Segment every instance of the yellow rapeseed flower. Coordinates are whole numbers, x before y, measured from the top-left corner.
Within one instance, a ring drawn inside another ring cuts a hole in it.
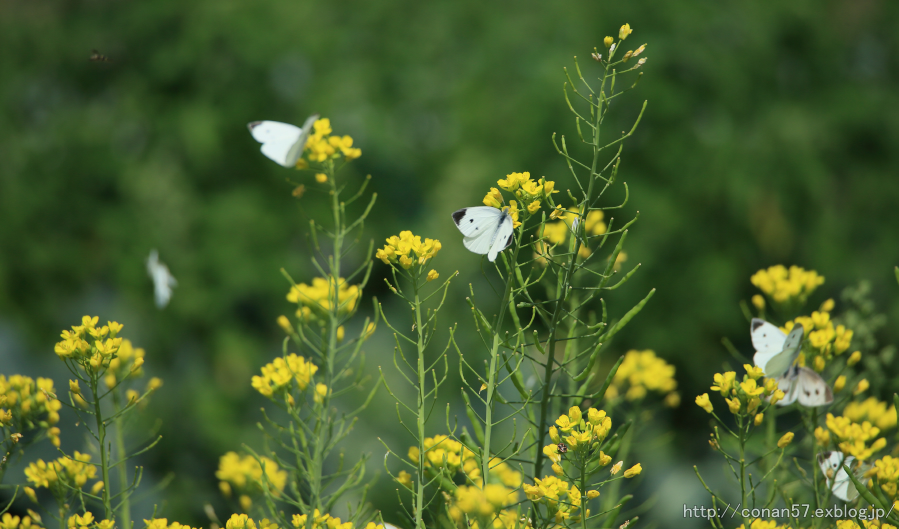
[[[287,472],[280,469],[276,462],[262,455],[258,460],[253,455],[241,456],[235,452],[228,452],[220,458],[219,465],[216,476],[221,482],[229,485],[228,490],[233,490],[240,494],[248,494],[261,493],[264,485],[276,498],[284,489],[287,478]]]
[[[696,404],[702,408],[708,413],[713,413],[713,407],[710,401],[709,396],[706,392],[704,394],[697,396],[695,400]]]
[[[427,275],[426,280],[428,282],[435,280],[439,278],[439,273],[435,270],[433,269],[429,271]]]
[[[626,354],[609,388],[612,392],[608,394],[610,397],[624,392],[628,400],[640,400],[650,391],[663,394],[669,393],[677,388],[677,383],[674,377],[676,368],[658,357],[652,350],[639,351],[630,349]]]
[[[625,24],[620,28],[619,33],[619,38],[622,40],[626,39],[629,35],[633,32],[629,24]]]
[[[638,475],[642,472],[642,467],[640,463],[638,463],[625,471],[624,476],[626,478],[631,478]]]
[[[778,448],[784,448],[789,445],[792,441],[794,437],[794,432],[787,432],[778,440],[777,445]]]
[[[891,405],[888,407],[886,402],[879,401],[876,397],[870,397],[862,402],[851,402],[847,404],[843,411],[843,416],[849,419],[853,422],[860,423],[866,420],[870,421],[883,431],[897,426],[897,417],[895,405]]]
[[[821,446],[827,446],[830,441],[830,432],[822,427],[817,427],[814,431],[814,435],[817,443]]]
[[[415,264],[424,265],[438,253],[442,246],[439,240],[426,238],[423,242],[420,236],[414,236],[411,231],[403,231],[398,235],[386,239],[387,244],[376,252],[376,257],[386,264],[394,264],[398,263],[406,270]]]
[[[603,41],[604,47],[608,48],[613,44],[614,40],[615,39],[611,36],[606,36]]]
[[[750,279],[753,284],[778,303],[786,303],[797,299],[800,303],[804,302],[813,291],[824,282],[824,278],[812,270],[808,271],[800,267],[792,266],[788,269],[782,265],[777,265],[757,271]]]
[[[279,357],[261,368],[262,376],[253,376],[250,385],[264,396],[271,397],[282,389],[289,389],[294,382],[300,390],[304,391],[319,368],[304,358],[292,353],[285,357]]]
[[[764,297],[758,294],[756,294],[752,296],[751,300],[753,304],[756,308],[760,310],[764,309],[765,305],[765,302]]]

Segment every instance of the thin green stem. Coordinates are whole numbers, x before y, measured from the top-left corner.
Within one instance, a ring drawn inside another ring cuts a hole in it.
[[[501,342],[502,324],[508,308],[515,277],[514,270],[517,265],[523,231],[519,230],[518,236],[513,253],[509,261],[504,292],[494,329],[493,341],[491,349],[490,364],[488,375],[484,432],[484,445],[482,449],[482,475],[483,489],[487,485],[489,477],[493,416],[493,411],[497,371],[499,363],[499,349]]]
[[[124,491],[128,486],[128,482],[124,436],[124,428],[121,420],[116,422],[114,427],[115,443],[117,458],[121,462],[118,467],[119,480],[122,493],[122,498],[119,510],[119,523],[126,529],[131,529],[130,498],[130,494]],[[118,414],[121,410],[118,392],[113,392],[113,401],[116,414]]]
[[[102,413],[98,388],[99,384],[99,376],[92,376],[90,382],[91,390],[94,404],[94,408],[97,427],[97,437],[99,444],[100,459],[101,459],[100,465],[104,486],[102,492],[102,500],[104,508],[105,519],[112,520],[114,516],[110,498],[111,485],[109,475],[109,456],[106,443],[106,425]]]
[[[423,517],[425,494],[425,475],[424,468],[425,448],[424,444],[425,436],[425,421],[426,417],[425,402],[426,392],[425,388],[426,380],[426,373],[424,361],[424,355],[425,345],[421,311],[420,288],[419,282],[420,276],[420,267],[415,267],[413,274],[414,300],[415,323],[417,331],[417,344],[418,360],[417,364],[418,378],[418,387],[417,430],[419,454],[418,463],[418,483],[415,506],[415,525],[417,529],[425,529]]]

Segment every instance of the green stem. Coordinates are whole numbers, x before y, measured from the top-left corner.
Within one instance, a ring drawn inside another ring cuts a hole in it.
[[[482,451],[482,479],[484,489],[488,482],[491,457],[490,453],[493,421],[493,409],[499,353],[499,348],[501,341],[502,324],[509,305],[520,248],[522,232],[520,229],[507,271],[506,284],[497,319],[493,328],[494,332],[488,375],[484,432],[484,445]]]
[[[119,511],[119,521],[122,527],[126,529],[131,529],[130,494],[124,492],[128,485],[127,467],[125,463],[126,456],[124,438],[124,430],[121,421],[115,423],[114,433],[117,458],[121,462],[118,467],[118,471],[121,490],[123,492],[121,504]],[[120,410],[119,394],[113,391],[113,399],[116,415]]]
[[[587,461],[583,460],[580,470],[580,490],[581,500],[580,504],[581,508],[581,513],[582,529],[587,529],[587,504],[588,500],[587,493]]]
[[[540,405],[540,418],[537,429],[537,437],[539,441],[536,446],[536,455],[532,477],[535,479],[541,476],[545,457],[542,451],[548,432],[547,424],[549,411],[549,406],[552,395],[550,388],[552,377],[555,371],[553,368],[554,352],[557,339],[557,331],[565,303],[568,297],[578,254],[581,246],[580,237],[576,237],[573,251],[565,275],[556,296],[557,300],[553,314],[546,347],[546,359],[544,367],[544,379]],[[591,202],[595,179],[594,175],[598,165],[601,148],[599,130],[603,114],[601,106],[595,113],[595,118],[593,140],[593,149],[594,153],[590,172],[588,176],[588,186],[585,198],[579,209],[579,216],[583,219],[586,214],[586,209]],[[604,87],[608,76],[607,66],[603,75],[601,86]]]
[[[417,335],[417,344],[418,360],[417,364],[418,378],[418,392],[417,427],[419,455],[418,462],[418,490],[416,495],[415,514],[415,529],[425,529],[423,518],[425,492],[425,475],[424,468],[425,448],[424,444],[425,436],[425,421],[426,417],[425,402],[425,394],[426,374],[424,360],[425,345],[421,311],[421,303],[419,289],[420,269],[415,266],[413,274],[414,306]]]
[[[99,444],[100,459],[101,459],[100,465],[104,486],[102,492],[102,500],[104,508],[105,519],[114,520],[114,514],[111,505],[110,495],[111,485],[109,475],[109,456],[106,444],[106,427],[105,420],[103,419],[98,388],[99,382],[99,376],[95,376],[90,379],[91,390],[93,398],[95,415],[97,427],[97,436]]]

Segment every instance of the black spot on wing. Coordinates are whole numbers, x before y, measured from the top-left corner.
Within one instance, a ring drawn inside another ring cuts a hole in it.
[[[467,208],[464,208],[454,212],[452,215],[452,217],[456,225],[458,226],[465,215],[467,211]]]
[[[247,124],[249,130],[252,131],[254,128],[262,123],[262,121],[254,121]]]
[[[504,248],[508,248],[513,240],[514,234],[510,234],[507,239],[506,244],[505,242]]]
[[[754,331],[764,324],[763,320],[757,318],[753,318],[751,324],[751,330]]]

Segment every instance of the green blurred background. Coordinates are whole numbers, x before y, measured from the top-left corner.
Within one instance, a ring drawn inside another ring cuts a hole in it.
[[[880,310],[899,322],[899,291],[891,268],[899,263],[899,111],[899,4],[882,0],[763,2],[474,2],[318,2],[219,0],[131,2],[103,0],[0,2],[0,372],[52,376],[62,388],[68,376],[52,351],[59,332],[88,313],[125,323],[124,335],[147,350],[147,372],[166,381],[145,414],[161,418],[162,443],[144,458],[146,491],[175,471],[168,489],[149,493],[137,507],[137,520],[159,504],[171,521],[208,526],[202,504],[211,502],[221,518],[230,508],[220,496],[214,472],[221,453],[262,443],[255,426],[263,399],[250,390],[249,377],[281,351],[277,315],[290,312],[281,266],[299,280],[312,278],[306,219],[324,213],[314,190],[297,202],[286,178],[314,187],[308,174],[283,169],[262,156],[244,124],[260,118],[299,123],[314,111],[330,118],[336,134],[351,134],[364,154],[343,175],[356,184],[368,173],[379,197],[365,234],[377,242],[404,229],[444,241],[436,266],[443,273],[462,272],[441,322],[472,330],[464,285],[480,276],[479,258],[465,251],[448,215],[457,208],[477,204],[494,180],[516,170],[554,179],[562,190],[574,185],[549,141],[553,131],[574,136],[573,120],[562,98],[563,69],[577,54],[585,65],[593,48],[626,21],[635,29],[627,48],[648,42],[644,79],[616,108],[610,130],[628,128],[644,99],[650,102],[641,126],[624,151],[621,175],[632,191],[626,214],[642,213],[627,242],[628,265],[644,265],[629,285],[606,298],[618,316],[654,287],[659,292],[614,344],[613,352],[650,348],[675,365],[684,402],[678,410],[653,418],[652,432],[673,428],[674,437],[647,447],[641,496],[656,499],[649,517],[666,526],[685,527],[681,505],[709,505],[690,468],[708,457],[707,416],[691,402],[729,358],[719,341],[726,335],[745,353],[752,353],[738,301],[755,294],[748,277],[757,269],[781,262],[816,269],[828,279],[813,299],[815,304],[866,278]],[[372,452],[372,472],[382,468],[381,436],[402,452],[409,441],[394,428],[391,399],[384,391],[346,446],[347,455]],[[154,247],[180,283],[168,308],[157,311],[143,261]],[[369,347],[369,366],[389,365],[390,340],[383,326]],[[394,520],[395,486],[382,476],[372,502]],[[375,295],[394,313],[400,310],[382,284],[385,267],[377,263],[367,296]],[[83,446],[69,416],[63,420],[64,441],[70,450]],[[113,62],[88,62],[94,47]],[[897,343],[897,330],[887,329],[881,339]],[[431,433],[446,429],[437,419]]]

